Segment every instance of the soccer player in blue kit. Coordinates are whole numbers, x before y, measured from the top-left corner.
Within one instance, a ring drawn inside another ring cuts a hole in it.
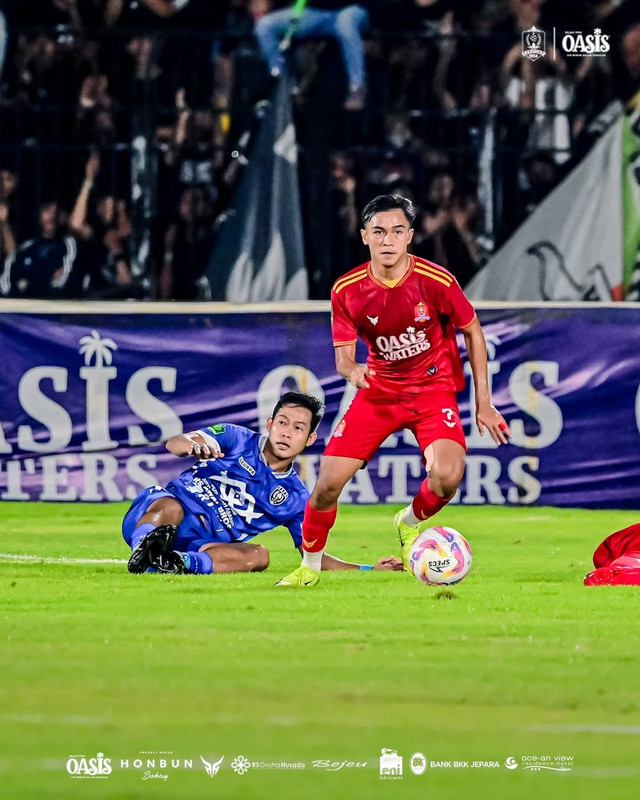
[[[309,491],[293,469],[294,459],[316,440],[323,405],[315,397],[297,392],[288,392],[281,397],[267,423],[267,435],[262,435],[243,427],[226,423],[171,437],[166,444],[168,450],[177,456],[194,456],[199,459],[164,488],[156,486],[145,489],[135,498],[123,521],[123,537],[133,550],[127,568],[132,573],[146,572],[202,574],[259,571],[267,569],[270,554],[265,546],[247,543],[256,536],[281,525],[287,527],[296,547],[302,553],[302,521]],[[323,554],[322,570],[343,569],[402,570],[402,560],[391,557],[379,559],[375,565],[358,565]]]

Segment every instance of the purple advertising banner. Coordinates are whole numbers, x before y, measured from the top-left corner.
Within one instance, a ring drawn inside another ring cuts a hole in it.
[[[320,397],[327,405],[317,444],[299,460],[298,473],[312,486],[324,445],[356,391],[335,373],[328,310],[255,312],[190,311],[186,306],[171,312],[136,313],[126,306],[114,313],[0,313],[1,378],[0,383],[0,500],[111,501],[132,499],[144,486],[166,483],[187,465],[164,450],[163,444],[171,435],[218,422],[232,422],[257,429],[263,426],[281,392],[296,387]],[[478,312],[487,338],[493,401],[509,422],[513,435],[510,445],[497,448],[487,436],[480,437],[471,416],[470,378],[459,398],[468,444],[467,474],[454,501],[465,505],[488,504],[640,508],[640,307],[585,305],[483,308]],[[423,477],[419,450],[409,432],[400,432],[386,440],[366,470],[360,471],[343,492],[344,503],[408,503]]]

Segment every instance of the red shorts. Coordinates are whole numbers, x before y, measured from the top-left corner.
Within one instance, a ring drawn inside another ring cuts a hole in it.
[[[593,560],[594,566],[598,568],[607,566],[617,559],[626,554],[640,552],[640,524],[636,524],[619,531],[615,532],[609,536],[599,545],[594,554]]]
[[[368,462],[389,435],[406,428],[413,432],[423,453],[427,446],[438,439],[456,440],[466,451],[466,445],[455,394],[451,392],[428,392],[388,395],[374,394],[368,389],[359,389],[348,410],[336,428],[325,450],[324,455],[361,459]]]

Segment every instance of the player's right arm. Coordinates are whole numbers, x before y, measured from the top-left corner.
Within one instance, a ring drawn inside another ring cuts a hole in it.
[[[367,376],[376,374],[366,366],[368,365],[358,364],[355,359],[356,351],[356,344],[352,343],[335,347],[335,356],[336,368],[339,374],[351,383],[357,388],[370,388],[370,384],[367,380]]]
[[[213,436],[205,435],[199,431],[185,433],[172,436],[166,443],[167,450],[176,456],[183,457],[191,455],[203,459],[216,459],[225,455],[222,450],[218,442]]]
[[[335,352],[335,360],[337,372],[357,388],[370,388],[366,376],[375,374],[366,365],[358,364],[356,360],[356,346],[358,335],[356,326],[345,304],[345,293],[341,287],[341,281],[337,281],[332,290],[331,297],[332,335]]]

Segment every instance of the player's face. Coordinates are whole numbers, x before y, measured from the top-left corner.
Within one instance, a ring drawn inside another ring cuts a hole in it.
[[[369,247],[372,260],[382,267],[393,268],[406,258],[408,248],[413,236],[413,231],[402,209],[391,209],[374,215],[361,232],[363,242]]]
[[[267,422],[268,438],[270,448],[275,455],[282,459],[293,459],[303,451],[306,446],[312,444],[318,435],[311,432],[311,424],[312,414],[308,409],[296,406],[285,405],[280,409],[274,418],[270,418]]]

